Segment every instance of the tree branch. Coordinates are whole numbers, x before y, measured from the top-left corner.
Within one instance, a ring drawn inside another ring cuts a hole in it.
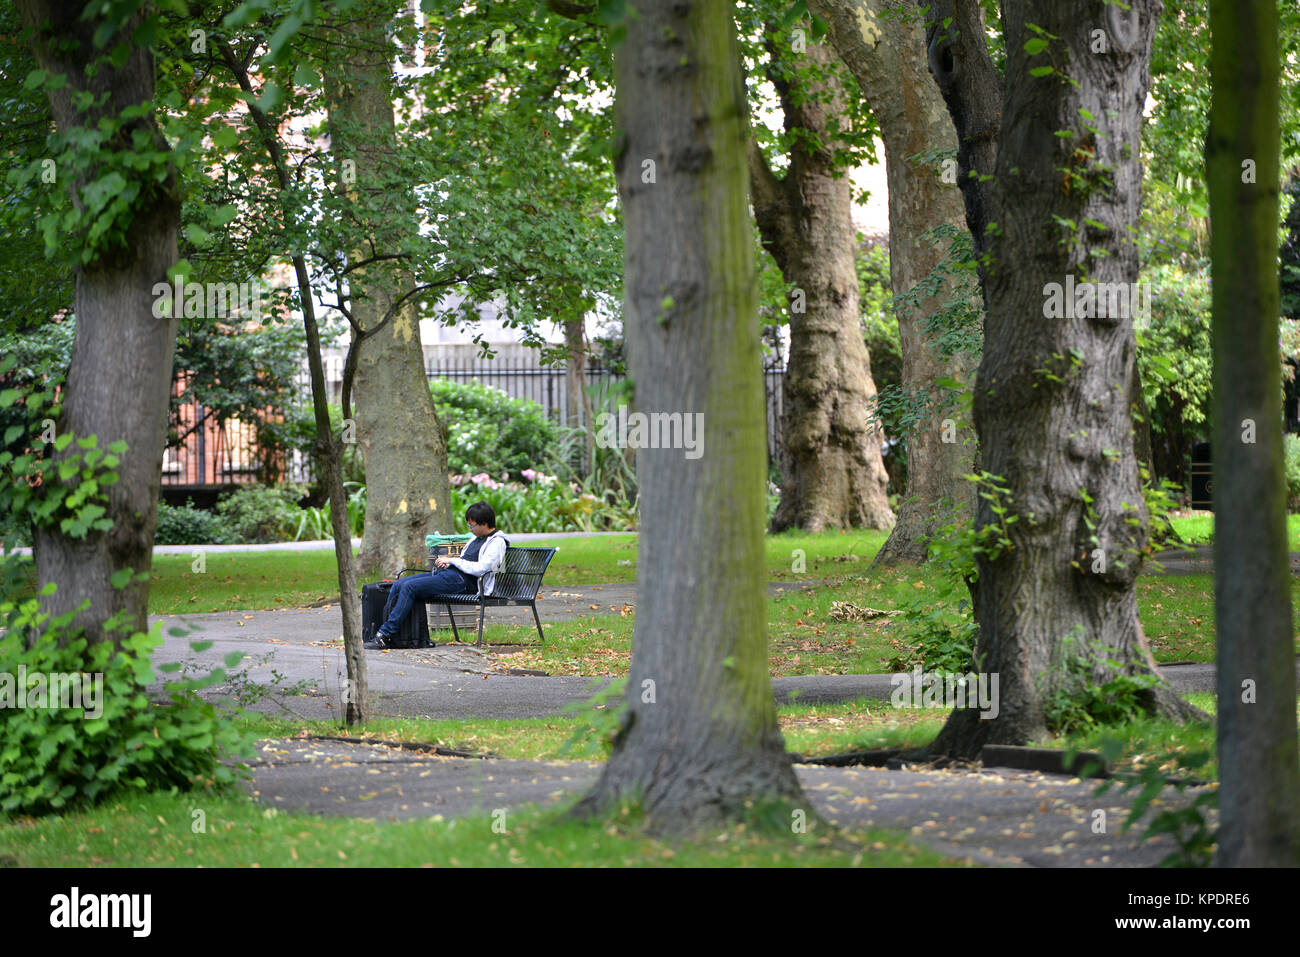
[[[972,234],[977,260],[983,273],[983,257],[988,245],[987,226],[993,220],[992,179],[996,165],[998,140],[1002,122],[1003,80],[988,53],[980,5],[976,0],[936,0],[930,7],[926,31],[929,67],[953,119],[958,138],[958,181],[965,205],[967,224]]]

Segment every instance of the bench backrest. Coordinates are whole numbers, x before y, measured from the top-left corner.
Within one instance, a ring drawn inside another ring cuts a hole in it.
[[[491,597],[515,600],[535,600],[546,569],[557,550],[553,547],[521,547],[509,546],[506,551],[503,560],[496,573]]]

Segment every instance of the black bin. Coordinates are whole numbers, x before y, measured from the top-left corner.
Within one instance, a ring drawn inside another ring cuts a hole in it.
[[[1191,480],[1191,507],[1195,509],[1211,510],[1213,506],[1212,495],[1213,490],[1211,448],[1210,442],[1201,442],[1194,445],[1192,451]]]

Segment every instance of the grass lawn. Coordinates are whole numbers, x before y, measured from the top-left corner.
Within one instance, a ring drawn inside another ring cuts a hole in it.
[[[1200,510],[1194,511],[1173,512],[1172,522],[1175,528],[1187,543],[1195,545],[1209,544],[1213,542],[1214,521],[1213,512]],[[1289,551],[1300,552],[1300,514],[1288,514],[1287,520]]]
[[[795,587],[768,600],[769,660],[773,677],[827,674],[880,673],[900,670],[897,661],[909,659],[915,640],[911,625],[901,616],[887,615],[856,621],[833,618],[837,601],[865,609],[896,612],[915,602],[944,611],[948,622],[958,622],[957,606],[965,592],[947,591],[926,571],[907,568],[833,579],[810,592]],[[597,615],[546,624],[546,644],[537,644],[535,630],[529,626],[494,625],[485,629],[485,643],[522,643],[507,654],[499,647],[497,656],[503,667],[539,669],[557,675],[624,676],[629,668],[635,610],[616,615]],[[1140,617],[1157,662],[1215,660],[1212,576],[1206,575],[1162,576],[1142,576],[1137,585]],[[1300,634],[1300,579],[1292,579],[1292,601]]]
[[[291,737],[301,733],[335,735],[422,743],[522,760],[603,760],[606,754],[597,733],[592,731],[592,711],[545,718],[513,720],[478,718],[462,720],[374,719],[361,731],[340,731],[338,724],[279,718],[249,713],[238,719],[256,737]],[[885,748],[918,749],[930,744],[948,716],[947,709],[895,708],[887,701],[860,699],[856,702],[810,705],[791,704],[778,707],[778,720],[789,752],[809,757]],[[1212,760],[1196,774],[1207,779],[1217,777],[1214,694],[1192,692],[1185,699],[1211,716],[1210,720],[1180,724],[1163,719],[1139,718],[1120,724],[1081,730],[1044,742],[1040,746],[1099,751],[1106,737],[1118,738],[1124,743],[1116,768],[1128,772],[1154,762],[1169,774],[1178,774],[1174,763],[1178,755],[1206,751]]]
[[[510,815],[505,833],[494,833],[489,815],[393,822],[286,812],[264,806],[241,794],[215,795],[123,795],[92,810],[0,822],[0,864],[24,867],[62,866],[145,867],[488,867],[641,866],[765,867],[816,866],[887,867],[962,866],[914,843],[899,833],[876,828],[831,835],[809,822],[808,834],[789,834],[789,811],[782,806],[765,816],[766,827],[737,825],[692,842],[671,842],[647,838],[630,808],[610,821],[581,822],[564,819],[561,812],[524,809]],[[193,833],[194,809],[204,811],[206,831]]]
[[[203,574],[193,572],[194,557],[186,555],[155,555],[150,600],[150,614],[171,614],[301,607],[338,596],[337,570],[332,550],[298,551],[213,553],[206,556]],[[887,537],[885,532],[864,531],[851,533],[785,534],[766,537],[767,568],[771,580],[807,580],[866,566]],[[546,574],[545,586],[556,587],[635,581],[637,560],[636,533],[587,539],[578,538],[528,543],[530,547],[553,544],[559,548]]]
[[[879,532],[768,535],[765,544],[769,579],[790,582],[789,590],[769,600],[769,651],[772,676],[886,672],[896,670],[914,653],[916,628],[896,614],[855,621],[833,618],[836,602],[894,613],[914,603],[943,610],[948,622],[955,625],[964,590],[952,590],[925,568],[871,570],[870,562],[886,536]],[[189,556],[157,556],[150,611],[163,614],[241,609],[291,608],[336,597],[334,562],[331,551],[209,554],[204,574],[194,574]],[[635,616],[632,610],[548,623],[546,645],[535,645],[532,626],[489,625],[484,640],[518,646],[497,657],[503,667],[539,669],[551,674],[614,676],[627,674]],[[1158,661],[1213,661],[1212,577],[1208,575],[1162,576],[1148,573],[1138,583],[1139,610],[1145,631]],[[547,588],[635,580],[637,536],[630,534],[590,539],[557,539],[560,550],[547,573]],[[1203,515],[1176,520],[1191,538]],[[1300,578],[1293,580],[1293,602],[1300,624]],[[798,583],[813,580],[823,583],[812,592],[800,591]]]

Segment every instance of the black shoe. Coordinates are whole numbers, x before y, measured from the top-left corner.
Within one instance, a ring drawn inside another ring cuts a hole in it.
[[[363,648],[373,650],[385,649],[387,646],[381,634],[377,632],[373,637],[363,643]]]

